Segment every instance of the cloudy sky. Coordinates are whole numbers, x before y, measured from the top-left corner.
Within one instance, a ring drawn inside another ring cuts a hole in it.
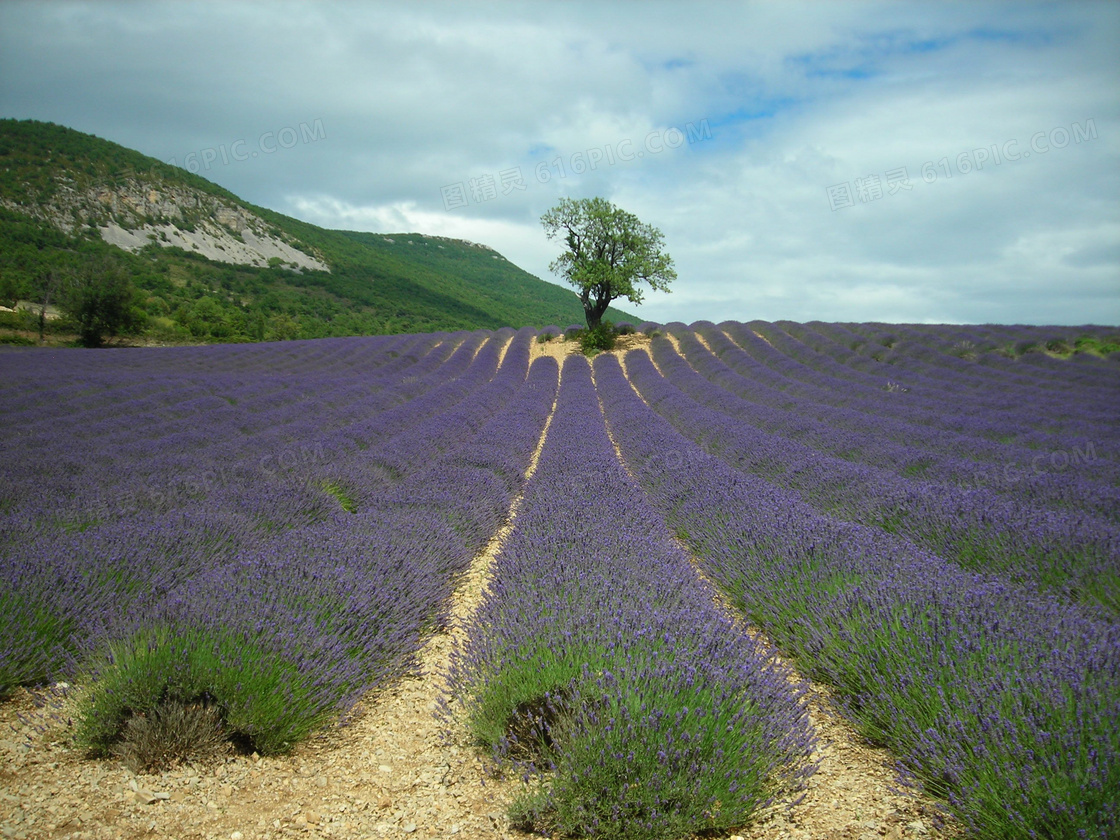
[[[1120,324],[1120,3],[576,2],[401,3],[15,2],[0,3],[0,116],[46,120],[85,131],[192,169],[251,202],[330,228],[446,235],[486,243],[542,279],[560,247],[545,237],[539,217],[562,196],[605,198],[661,230],[679,275],[671,294],[650,293],[634,313],[653,321],[746,320]]]

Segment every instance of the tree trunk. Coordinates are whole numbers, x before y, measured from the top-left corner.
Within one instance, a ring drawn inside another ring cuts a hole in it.
[[[589,307],[585,307],[585,316],[588,329],[595,329],[600,325],[601,321],[601,316],[600,316],[594,312],[593,308]]]
[[[593,303],[590,299],[590,291],[585,291],[581,296],[582,301],[584,308],[588,329],[594,329],[600,326],[602,317],[609,305],[611,297],[597,298]]]
[[[43,298],[40,305],[38,322],[39,332],[39,342],[44,344],[45,326],[45,317],[46,309],[49,305],[57,283],[57,277],[54,270],[52,269],[48,271],[43,288]]]

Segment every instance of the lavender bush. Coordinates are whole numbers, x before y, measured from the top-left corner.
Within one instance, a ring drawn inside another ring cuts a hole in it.
[[[788,491],[731,468],[684,437],[645,404],[625,380],[617,360],[607,357],[595,361],[596,381],[610,428],[626,462],[674,531],[698,554],[706,571],[749,618],[767,631],[813,675],[838,687],[852,717],[874,739],[889,745],[934,794],[945,797],[956,814],[981,838],[1112,837],[1120,823],[1120,728],[1120,624],[1096,618],[1027,586],[1013,586],[994,577],[970,573],[902,539],[868,528],[823,517]]]
[[[446,711],[465,714],[478,739],[523,771],[528,784],[513,813],[520,824],[574,835],[668,837],[736,828],[777,791],[800,783],[811,738],[799,690],[731,616],[717,609],[677,539],[746,619],[761,626],[811,674],[836,686],[847,714],[874,740],[884,743],[981,838],[1116,837],[1120,773],[1120,646],[1117,512],[1120,384],[1108,329],[749,322],[666,326],[651,352],[628,355],[629,383],[615,358],[568,361],[557,400],[558,364],[548,357],[528,365],[534,329],[129,351],[0,350],[0,697],[16,686],[74,677],[85,687],[77,737],[95,753],[120,753],[140,722],[200,708],[226,733],[263,751],[282,751],[409,666],[427,635],[445,623],[448,595],[524,490],[523,507],[451,676],[456,695]],[[990,479],[990,469],[1091,447],[1094,458],[1010,480]],[[557,408],[535,478],[523,478],[555,399]]]
[[[532,786],[512,809],[516,823],[576,836],[672,838],[739,825],[804,768],[811,737],[798,686],[790,686],[787,671],[716,607],[689,564],[618,463],[605,430],[585,359],[571,356],[565,363],[560,393],[536,474],[527,487],[515,528],[502,549],[482,606],[468,626],[468,644],[454,661],[451,678],[459,702],[448,711],[464,713],[475,736],[503,757],[519,760]]]
[[[87,528],[9,542],[3,567],[15,604],[28,605],[3,650],[6,686],[77,673],[88,686],[79,718],[78,741],[96,753],[109,752],[133,715],[154,714],[169,701],[219,707],[225,730],[263,752],[280,752],[347,707],[367,689],[407,668],[426,635],[443,623],[442,612],[455,581],[507,514],[552,401],[556,363],[545,359],[526,376],[530,331],[513,339],[497,377],[497,352],[476,340],[459,371],[465,386],[451,398],[452,379],[432,382],[432,389],[450,406],[442,426],[433,419],[441,406],[415,399],[412,426],[430,433],[415,465],[387,487],[364,449],[335,447],[310,460],[254,462],[258,455],[192,437],[181,445],[193,449],[197,460],[228,459],[228,465],[207,469],[195,487],[165,497],[166,513],[94,511],[95,492],[87,490],[72,501],[94,521]],[[210,413],[242,424],[260,399],[252,389],[242,389],[234,399],[205,406]],[[298,440],[320,426],[302,423],[302,398],[274,405],[286,438]],[[361,506],[339,505],[342,482],[351,487]],[[8,520],[29,535],[37,524],[9,514]],[[308,384],[321,383],[323,370],[307,364]],[[504,345],[513,337],[512,331],[496,334],[492,343]],[[329,491],[318,482],[323,474],[334,478]],[[379,413],[400,414],[394,400]],[[47,656],[20,655],[45,646]]]
[[[938,398],[942,402],[936,416],[944,421],[958,415],[943,408],[949,396],[939,391],[935,399],[923,396],[929,385],[906,385],[907,399],[891,398],[882,384],[862,389],[851,383],[838,390],[834,383],[795,393],[787,379],[775,377],[772,385],[736,374],[722,359],[739,357],[729,339],[712,325],[699,331],[713,351],[709,352],[691,332],[676,335],[682,352],[696,372],[730,394],[711,389],[686,388],[690,396],[732,416],[741,417],[769,431],[779,431],[822,451],[853,461],[897,471],[905,477],[916,477],[960,485],[990,488],[1026,502],[1115,519],[1120,516],[1120,462],[1111,459],[1111,444],[1096,426],[1079,433],[1046,434],[1029,427],[1038,414],[1028,394],[1022,398],[1032,409],[1019,417],[1017,427],[1004,422],[997,437],[986,415],[983,424],[961,422],[956,429],[933,429],[928,420]],[[1085,457],[1075,456],[1075,469],[1050,469],[1052,460],[1068,467],[1071,453],[1083,453]],[[1086,392],[1075,397],[1079,403],[1092,404],[1094,395]]]
[[[734,467],[794,491],[820,511],[902,535],[947,558],[979,571],[997,571],[1017,580],[1034,582],[1064,594],[1069,599],[1094,604],[1109,615],[1120,611],[1120,575],[1116,575],[1115,558],[1120,556],[1120,527],[1089,516],[1038,509],[982,490],[967,492],[933,482],[904,478],[890,471],[822,453],[788,435],[769,432],[689,399],[674,383],[679,382],[692,391],[713,394],[703,399],[733,399],[724,391],[692,370],[665,339],[654,339],[653,349],[660,371],[645,353],[627,355],[627,370],[632,381],[652,407],[683,434]],[[744,403],[738,407],[740,419],[747,410]]]

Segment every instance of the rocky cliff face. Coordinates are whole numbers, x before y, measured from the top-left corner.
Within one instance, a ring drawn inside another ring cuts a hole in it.
[[[39,218],[68,233],[87,227],[96,228],[106,242],[131,251],[136,251],[152,243],[165,247],[176,246],[217,261],[266,267],[271,259],[280,259],[282,267],[298,271],[309,270],[330,271],[329,266],[317,255],[246,209],[230,201],[176,184],[156,184],[133,178],[81,187],[64,175],[59,175],[53,192],[46,200],[21,202],[0,199],[0,203],[13,210]]]

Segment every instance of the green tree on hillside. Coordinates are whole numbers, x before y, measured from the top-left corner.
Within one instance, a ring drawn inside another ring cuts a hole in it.
[[[578,289],[589,331],[597,329],[611,301],[624,296],[632,303],[641,304],[643,292],[639,284],[646,283],[653,289],[666,291],[676,276],[671,257],[662,252],[663,238],[660,230],[641,222],[633,215],[600,198],[580,199],[563,198],[560,203],[542,216],[541,221],[550,240],[562,235],[568,250],[550,264],[550,270],[562,276]]]
[[[88,263],[71,277],[59,304],[77,326],[80,343],[86,347],[99,347],[106,336],[112,337],[133,329],[138,323],[138,315],[135,309],[136,293],[128,277],[118,264],[106,261],[99,263]]]
[[[14,310],[21,295],[21,284],[14,273],[10,271],[0,272],[0,305]]]

